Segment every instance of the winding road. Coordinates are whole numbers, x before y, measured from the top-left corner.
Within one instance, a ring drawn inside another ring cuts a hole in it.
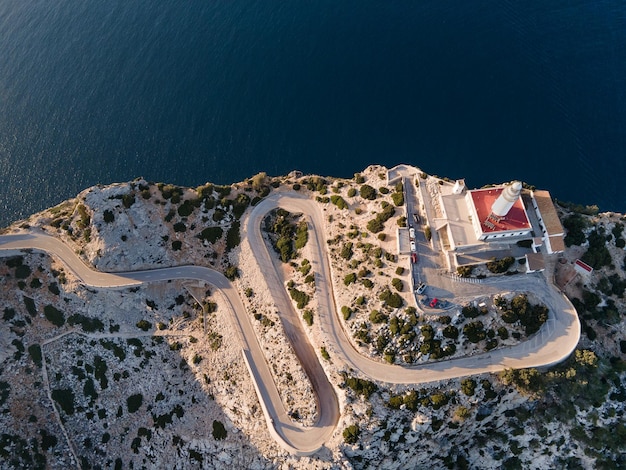
[[[313,269],[319,306],[318,321],[333,353],[333,362],[350,368],[374,380],[396,384],[419,384],[514,368],[538,367],[554,364],[568,357],[577,345],[580,334],[580,325],[576,311],[568,299],[543,277],[527,277],[515,280],[511,290],[535,292],[550,309],[550,319],[532,339],[518,345],[468,357],[409,367],[380,363],[361,355],[352,345],[344,330],[336,309],[332,287],[338,283],[333,282],[326,245],[324,216],[317,203],[295,192],[277,191],[249,211],[242,228],[269,287],[286,334],[313,387],[318,408],[318,419],[312,427],[306,427],[293,423],[285,410],[271,372],[242,301],[236,289],[221,273],[205,267],[185,266],[119,273],[102,273],[88,266],[62,241],[44,233],[34,232],[0,236],[0,250],[38,249],[57,257],[86,285],[104,288],[117,288],[175,279],[202,280],[216,287],[233,313],[233,322],[242,343],[243,354],[265,415],[270,434],[283,448],[296,455],[310,455],[318,451],[333,434],[340,416],[337,396],[320,363],[317,353],[307,339],[298,313],[294,308],[261,233],[261,221],[268,212],[278,207],[304,214],[308,217]],[[508,290],[504,283],[498,287]]]

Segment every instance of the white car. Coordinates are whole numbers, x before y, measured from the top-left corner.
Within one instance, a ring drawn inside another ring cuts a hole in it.
[[[410,244],[410,250],[413,252],[417,251],[416,250],[416,245],[414,241],[411,241]]]
[[[423,283],[420,283],[416,290],[417,295],[418,294],[422,294],[425,290],[427,286]]]
[[[409,233],[410,239],[415,239],[415,230],[412,226],[409,230]]]

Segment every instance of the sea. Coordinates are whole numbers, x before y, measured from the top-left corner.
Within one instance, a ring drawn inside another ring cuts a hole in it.
[[[0,5],[0,227],[62,201],[90,186],[140,178],[195,187],[208,181],[225,185],[261,172],[279,176],[297,168],[304,173],[349,177],[371,164],[412,164],[431,174],[464,179],[469,187],[518,180],[549,191],[558,199],[586,205],[595,203],[603,211],[626,212],[626,5],[622,0],[483,0],[474,2],[443,0],[150,0],[1,0]]]

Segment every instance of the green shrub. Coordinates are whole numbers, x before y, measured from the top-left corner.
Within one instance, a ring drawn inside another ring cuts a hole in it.
[[[567,232],[564,240],[567,247],[574,245],[580,245],[585,242],[586,238],[583,230],[587,228],[588,224],[586,220],[579,214],[573,214],[563,219],[562,223]]]
[[[388,316],[384,314],[384,313],[377,310],[372,310],[369,317],[369,320],[373,323],[377,324],[385,322],[388,320]]]
[[[74,405],[74,392],[70,389],[53,389],[52,392],[52,397],[58,404],[66,415],[73,415],[75,410]]]
[[[351,317],[352,313],[352,309],[347,306],[342,306],[341,311],[343,315],[344,320],[348,320]]]
[[[394,203],[395,206],[403,206],[404,204],[404,196],[402,192],[397,192],[392,194],[392,199]]]
[[[200,240],[207,241],[212,244],[216,243],[223,235],[223,229],[218,226],[213,227],[208,227],[202,230],[197,236]]]
[[[60,327],[65,324],[65,318],[63,312],[62,312],[51,305],[46,305],[44,308],[44,314],[45,318],[49,320],[54,326]]]
[[[348,189],[347,196],[349,197],[353,197],[357,194],[357,190],[354,188],[352,187]]]
[[[381,219],[376,218],[371,220],[367,223],[366,227],[370,232],[375,233],[381,232],[384,228],[384,223],[379,220]]]
[[[354,175],[354,179],[357,184],[362,184],[365,182],[365,178],[359,173],[355,173]]]
[[[291,297],[297,304],[297,308],[302,309],[307,305],[310,300],[310,296],[304,292],[299,290],[294,287],[288,289]]]
[[[110,210],[105,210],[103,214],[103,218],[104,222],[108,223],[112,223],[115,219],[114,213]]]
[[[127,193],[122,196],[122,203],[125,208],[128,209],[135,203],[135,197],[132,193]]]
[[[356,281],[357,277],[358,276],[354,273],[350,273],[344,277],[344,283],[347,287],[348,286]]]
[[[31,274],[31,270],[29,266],[27,265],[20,265],[16,267],[15,272],[15,277],[18,279],[24,279],[28,278]]]
[[[480,321],[474,321],[476,322],[471,322],[465,325],[463,329],[463,333],[467,336],[468,340],[473,343],[476,343],[486,338],[486,332],[485,332],[483,323]]]
[[[398,291],[403,291],[404,287],[403,281],[398,278],[394,278],[393,280],[392,278],[392,286]]]
[[[212,220],[215,222],[219,222],[224,219],[225,215],[226,217],[226,212],[223,210],[219,208],[216,208],[212,216]]]
[[[521,394],[532,395],[543,390],[544,382],[540,373],[536,369],[532,368],[530,369],[507,369],[499,373],[498,377],[504,385],[514,385],[515,387]]]
[[[452,325],[447,325],[443,330],[443,336],[450,339],[457,339],[459,334],[458,328]]]
[[[38,313],[34,299],[30,298],[31,297],[24,296],[23,298],[26,309],[29,314],[33,317],[35,317]]]
[[[328,352],[324,346],[322,346],[321,349],[321,355],[325,360],[330,362],[330,356]]]
[[[446,394],[440,393],[436,393],[432,395],[431,394],[430,399],[431,403],[434,409],[438,409],[447,404],[449,400],[449,398]]]
[[[240,193],[235,200],[232,207],[233,214],[236,219],[239,219],[243,214],[247,208],[251,201],[249,196],[243,193]]]
[[[477,386],[476,381],[470,378],[468,378],[461,381],[461,390],[465,395],[469,396],[473,396],[475,392],[476,384]]]
[[[214,420],[213,423],[212,427],[213,427],[212,433],[213,437],[217,440],[222,440],[226,438],[227,436],[227,432],[224,426],[220,421]]]
[[[456,270],[457,274],[462,277],[466,278],[470,277],[473,271],[474,267],[473,265],[467,265],[463,266],[458,266]]]
[[[193,202],[189,200],[185,200],[177,209],[178,215],[182,217],[186,217],[190,216],[193,212],[195,208]]]
[[[152,324],[146,320],[144,319],[143,319],[138,322],[137,322],[136,326],[144,331],[147,331],[152,328]]]
[[[403,275],[405,270],[405,268],[401,266],[398,266],[395,271],[396,275]]]
[[[330,201],[341,210],[346,209],[348,208],[348,204],[346,202],[341,196],[337,195],[333,195],[330,197]]]
[[[178,222],[173,225],[174,232],[185,232],[187,228],[185,224],[182,222]]]
[[[235,278],[239,277],[239,271],[237,267],[232,265],[228,267],[227,267],[224,274],[226,278],[234,282]]]
[[[221,346],[222,344],[223,336],[216,332],[210,332],[208,336],[209,343],[210,347],[213,351],[217,351]]]
[[[596,229],[589,233],[587,239],[589,246],[585,254],[581,258],[581,260],[591,266],[595,269],[599,269],[604,266],[609,266],[612,262],[611,256],[606,246],[606,238],[604,235],[604,230]]]
[[[396,293],[392,293],[390,289],[386,288],[379,296],[379,299],[385,303],[388,307],[395,308],[401,308],[404,302],[401,296]]]
[[[127,407],[129,412],[132,413],[136,412],[141,406],[143,402],[143,395],[141,394],[133,394],[127,398]]]
[[[346,385],[358,395],[363,397],[368,400],[370,396],[378,390],[378,387],[374,383],[367,380],[354,377],[346,377],[345,380]]]
[[[9,396],[10,392],[10,385],[9,383],[4,381],[0,381],[0,406],[5,404]]]
[[[307,324],[308,326],[312,326],[313,322],[313,311],[309,309],[306,309],[303,313],[303,318]]]
[[[182,241],[178,240],[174,240],[172,243],[172,250],[175,251],[180,251],[182,247]]]
[[[376,191],[372,186],[365,184],[361,186],[359,191],[362,198],[368,200],[372,200],[376,199]]]
[[[237,220],[232,223],[232,224],[227,232],[226,239],[226,250],[229,251],[239,245],[241,241],[240,230],[240,222]]]
[[[30,356],[33,361],[37,366],[41,367],[42,363],[42,353],[41,348],[39,344],[32,344],[28,347],[28,351]]]
[[[506,272],[515,262],[515,258],[510,256],[500,259],[492,258],[492,260],[486,263],[486,266],[489,271],[497,274]]]
[[[104,324],[100,319],[96,318],[87,317],[81,314],[74,314],[67,318],[68,325],[73,326],[79,323],[83,330],[87,332],[104,331]]]
[[[295,247],[298,250],[304,248],[308,240],[308,227],[306,221],[301,221],[297,226],[296,232]]]
[[[348,260],[352,257],[353,253],[353,244],[352,242],[348,242],[343,245],[343,246],[340,253],[340,256],[345,259]]]

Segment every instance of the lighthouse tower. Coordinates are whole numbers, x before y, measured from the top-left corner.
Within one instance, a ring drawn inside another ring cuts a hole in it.
[[[515,181],[506,187],[494,202],[491,209],[491,214],[496,219],[500,219],[505,217],[518,199],[522,189],[522,185],[520,181]]]

